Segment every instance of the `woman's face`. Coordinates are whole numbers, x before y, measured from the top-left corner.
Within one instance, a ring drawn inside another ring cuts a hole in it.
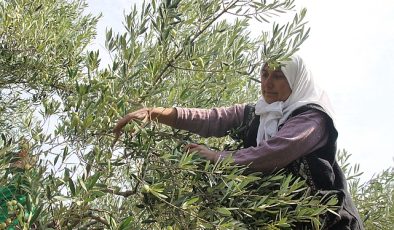
[[[270,104],[277,101],[286,101],[287,99],[290,95],[292,91],[286,77],[280,69],[272,70],[269,69],[267,65],[265,65],[261,74],[261,88],[262,94],[265,100],[268,104]]]

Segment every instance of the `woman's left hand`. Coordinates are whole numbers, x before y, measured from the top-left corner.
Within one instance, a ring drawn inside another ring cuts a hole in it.
[[[206,147],[207,146],[192,143],[185,146],[185,150],[192,152],[195,152],[201,156],[211,161],[215,161],[217,153],[218,152],[213,151]]]

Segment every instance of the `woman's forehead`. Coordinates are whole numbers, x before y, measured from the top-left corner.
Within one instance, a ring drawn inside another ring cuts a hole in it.
[[[278,72],[283,73],[280,67],[281,66],[276,66],[270,67],[269,64],[265,63],[262,69],[262,71]]]

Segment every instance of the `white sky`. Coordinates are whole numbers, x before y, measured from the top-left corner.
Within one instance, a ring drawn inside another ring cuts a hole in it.
[[[394,166],[394,55],[394,1],[390,0],[333,0],[329,1],[307,0],[295,0],[296,5],[306,7],[308,11],[307,16],[311,30],[310,36],[305,43],[301,46],[300,53],[328,93],[336,113],[336,122],[339,133],[338,145],[339,149],[345,149],[352,154],[351,163],[360,163],[360,170],[364,172],[363,179],[369,179],[373,174]],[[131,4],[142,2],[138,0],[130,1],[124,0],[88,0],[89,10],[95,14],[102,12],[103,16],[98,25],[98,35],[93,48],[100,49],[100,56],[106,60],[104,45],[105,39],[105,27],[112,28],[116,31],[122,31],[123,13],[129,11]],[[251,31],[260,31],[261,25],[252,24]]]

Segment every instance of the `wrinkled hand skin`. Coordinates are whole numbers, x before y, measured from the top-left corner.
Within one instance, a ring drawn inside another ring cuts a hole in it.
[[[206,146],[193,143],[192,143],[185,146],[185,150],[191,152],[195,152],[202,157],[206,158],[208,160],[212,161],[216,161],[217,156],[217,152],[213,151],[206,147]]]

